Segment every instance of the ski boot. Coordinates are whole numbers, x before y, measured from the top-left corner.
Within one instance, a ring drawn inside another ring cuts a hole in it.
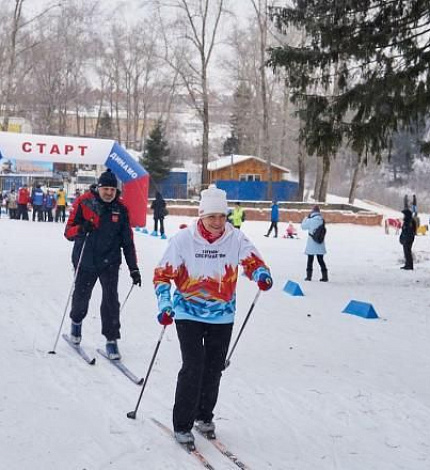
[[[72,321],[71,324],[71,328],[70,339],[73,344],[79,345],[81,341],[81,332],[82,322],[78,323],[76,323]]]
[[[107,341],[106,346],[106,351],[107,355],[110,360],[119,360],[122,358],[121,357],[116,340],[110,340],[112,341]]]
[[[212,439],[216,439],[215,430],[215,424],[212,422],[214,421],[206,422],[202,420],[196,420],[195,425],[196,430],[200,433],[204,435],[207,439],[211,440]]]
[[[176,440],[180,445],[184,446],[190,451],[191,451],[195,450],[194,437],[191,431],[174,431],[174,436]]]

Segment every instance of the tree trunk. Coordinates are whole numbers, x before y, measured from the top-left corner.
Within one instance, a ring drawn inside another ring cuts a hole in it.
[[[328,187],[330,173],[331,165],[331,160],[329,155],[324,155],[322,158],[323,161],[322,168],[321,184],[318,199],[319,202],[326,202]]]
[[[313,197],[317,202],[319,199],[319,195],[321,186],[322,174],[322,157],[317,156],[316,159],[316,172],[314,188]]]
[[[299,184],[297,196],[297,200],[303,202],[304,198],[305,187],[305,183],[306,165],[305,167],[306,155],[304,145],[301,143],[299,143],[298,156],[298,170]]]
[[[270,144],[270,136],[269,127],[270,119],[268,105],[266,68],[265,65],[267,42],[267,9],[266,7],[263,12],[258,12],[258,18],[260,33],[260,71],[261,89],[260,87],[263,117],[262,128],[262,147],[263,159],[267,162],[268,184],[267,199],[272,201],[273,197],[272,172],[272,168]],[[267,7],[267,1],[265,5]]]
[[[353,172],[351,183],[348,200],[349,204],[353,204],[356,196],[356,192],[361,169],[362,166],[361,157],[359,154],[357,157],[356,165]]]
[[[203,125],[202,148],[202,187],[206,187],[209,183],[209,176],[207,168],[208,164],[209,142],[209,103],[207,85],[207,72],[206,68],[204,64],[204,60],[202,60],[203,64],[202,71],[203,107]]]
[[[13,87],[14,78],[16,66],[16,44],[21,16],[22,7],[24,0],[15,0],[16,5],[15,6],[14,15],[10,40],[9,61],[6,78],[6,87],[4,101],[4,113],[2,127],[2,131],[7,131],[9,126],[9,121],[11,113],[11,108],[10,104]]]
[[[288,116],[289,94],[289,89],[285,80],[283,91],[283,95],[282,118],[282,130],[280,146],[280,154],[284,160],[286,158],[287,150],[287,120]],[[300,148],[299,151],[300,154]]]

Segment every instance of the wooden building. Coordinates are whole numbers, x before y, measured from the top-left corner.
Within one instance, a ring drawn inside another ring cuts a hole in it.
[[[210,182],[230,180],[241,181],[259,181],[263,182],[268,181],[268,172],[267,163],[262,159],[256,156],[234,155],[222,157],[208,163],[209,180]],[[290,172],[287,168],[272,163],[272,181],[277,182],[286,181]]]

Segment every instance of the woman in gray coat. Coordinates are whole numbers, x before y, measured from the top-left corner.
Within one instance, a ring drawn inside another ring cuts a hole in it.
[[[317,243],[312,237],[312,235],[318,227],[324,223],[323,217],[322,217],[319,206],[315,205],[312,210],[312,211],[302,222],[301,226],[303,230],[308,230],[308,236],[305,253],[308,257],[307,262],[306,281],[311,281],[312,277],[314,257],[316,255],[321,269],[322,277],[319,281],[328,282],[328,273],[326,265],[324,261],[324,256],[326,252],[325,242]]]

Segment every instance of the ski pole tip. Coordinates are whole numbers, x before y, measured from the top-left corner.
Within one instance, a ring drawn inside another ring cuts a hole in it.
[[[131,411],[127,413],[127,417],[130,419],[136,419],[136,413],[135,411]]]
[[[47,352],[49,353],[47,354],[56,354],[56,351],[52,350]]]

